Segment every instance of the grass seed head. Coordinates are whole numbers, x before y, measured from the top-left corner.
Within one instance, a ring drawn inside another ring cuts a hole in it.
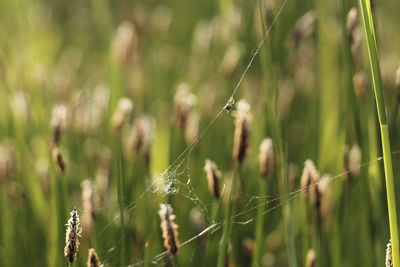
[[[130,118],[133,107],[133,103],[131,99],[125,97],[120,99],[117,105],[116,111],[114,113],[111,120],[113,131],[115,135],[120,136],[123,128],[128,122]]]
[[[208,187],[211,194],[214,198],[219,199],[220,197],[220,179],[222,174],[221,173],[218,169],[216,164],[212,161],[208,159],[205,162],[204,170],[205,170],[208,182]]]
[[[392,248],[391,241],[390,239],[387,245],[386,251],[385,266],[388,267],[393,267],[392,256]]]
[[[59,146],[61,139],[62,135],[65,130],[67,122],[67,110],[66,106],[62,105],[57,105],[53,108],[51,121],[52,133],[52,144],[56,146]]]
[[[399,105],[400,103],[400,66],[396,71],[395,86],[396,84],[397,94],[397,100]]]
[[[136,119],[132,128],[129,139],[129,146],[133,155],[138,156],[141,152],[144,156],[147,165],[150,161],[151,149],[152,148],[154,127],[155,123],[153,118],[149,116],[145,116],[143,115]]]
[[[363,72],[358,72],[354,74],[353,79],[353,84],[356,95],[360,98],[364,98],[366,96],[367,92],[367,77],[365,73]]]
[[[290,44],[294,47],[298,47],[299,43],[302,38],[306,38],[311,36],[314,31],[316,22],[316,16],[315,12],[312,10],[304,14],[296,23],[294,31],[291,37]]]
[[[82,225],[86,233],[88,234],[91,232],[90,229],[92,225],[93,219],[95,218],[99,203],[96,187],[94,182],[90,180],[86,180],[82,181],[81,185],[82,191],[82,200],[83,210],[82,221]]]
[[[189,115],[192,111],[192,107],[196,104],[196,99],[195,95],[191,94],[189,85],[185,83],[183,83],[178,86],[177,91],[174,97],[174,116],[173,120],[175,125],[179,128],[182,133],[186,133],[185,132],[187,126]]]
[[[98,257],[96,252],[94,248],[90,248],[89,251],[88,256],[88,260],[87,267],[100,267],[101,265],[101,264]]]
[[[16,158],[14,146],[11,140],[9,139],[3,139],[0,144],[0,180],[2,179],[6,179],[13,175],[15,173],[16,167]]]
[[[128,21],[123,21],[119,26],[116,33],[115,38],[114,36],[112,51],[115,61],[121,65],[126,65],[131,61],[134,56],[135,51],[138,49],[138,38],[134,24]]]
[[[301,183],[302,195],[303,199],[309,195],[310,190],[314,190],[310,187],[315,187],[317,186],[313,186],[319,179],[319,174],[314,165],[313,161],[309,159],[305,161],[303,172],[301,179]]]
[[[347,181],[349,181],[358,176],[360,172],[361,158],[361,153],[360,149],[358,145],[353,145],[350,150],[346,148],[344,159],[344,171],[347,173],[342,177]]]
[[[314,249],[309,249],[307,253],[306,260],[306,265],[304,266],[309,267],[316,267],[316,253]]]
[[[64,255],[68,260],[71,264],[76,259],[76,255],[78,251],[79,245],[79,238],[81,234],[80,222],[78,213],[77,212],[76,208],[75,208],[70,212],[71,216],[67,223],[66,240],[66,245],[64,249]]]
[[[349,12],[347,17],[346,26],[348,34],[353,62],[353,64],[359,66],[360,64],[361,56],[360,52],[362,36],[362,32],[358,22],[358,13],[357,8],[353,7]]]
[[[173,213],[173,211],[172,207],[168,204],[160,204],[160,208],[159,213],[161,219],[161,223],[160,226],[162,230],[162,234],[164,241],[164,246],[172,255],[176,255],[179,251],[178,227],[178,226],[174,221],[176,217]]]
[[[52,148],[52,152],[54,161],[56,165],[57,169],[60,174],[63,173],[65,173],[66,167],[66,165],[63,157],[61,152],[59,148],[55,146],[55,147]]]
[[[270,178],[274,170],[275,157],[274,154],[272,139],[268,138],[265,138],[262,142],[260,146],[259,162],[260,166],[260,170],[262,177],[266,178]]]
[[[251,120],[251,116],[249,112],[250,106],[247,101],[241,100],[236,104],[237,110],[232,114],[236,117],[235,123],[234,142],[233,155],[233,159],[237,160],[241,164],[248,152],[249,147],[250,127]]]

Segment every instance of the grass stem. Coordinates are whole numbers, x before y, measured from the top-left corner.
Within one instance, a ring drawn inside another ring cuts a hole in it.
[[[379,121],[381,133],[381,137],[384,165],[386,185],[388,210],[389,214],[390,233],[392,244],[392,251],[393,267],[400,267],[399,246],[396,205],[393,173],[391,157],[391,152],[389,135],[387,122],[386,109],[383,92],[380,71],[376,41],[373,17],[369,0],[359,0],[359,3],[364,26],[364,33],[367,44],[370,64],[376,101],[376,105]]]

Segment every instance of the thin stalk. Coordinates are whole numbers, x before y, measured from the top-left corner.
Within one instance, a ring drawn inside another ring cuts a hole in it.
[[[386,185],[388,210],[389,214],[389,218],[390,232],[392,244],[392,251],[393,267],[400,267],[399,242],[398,236],[397,217],[394,185],[390,143],[387,121],[386,110],[381,79],[376,40],[374,27],[374,23],[369,0],[359,0],[360,7],[364,26],[364,33],[367,43],[370,65],[373,81],[375,95],[376,105],[379,121],[381,133],[381,137],[384,165]]]
[[[237,179],[236,170],[236,165],[234,162],[233,172],[232,183],[229,197],[228,206],[226,210],[224,224],[223,229],[223,233],[220,240],[218,255],[218,267],[225,267],[226,253],[228,242],[232,226],[232,221],[233,207],[238,177]],[[241,165],[239,163],[239,174],[241,170]]]
[[[261,266],[260,257],[261,259],[261,252],[263,248],[263,237],[264,215],[264,205],[261,205],[266,201],[262,198],[267,194],[267,182],[265,179],[261,178],[261,184],[260,188],[258,205],[257,212],[257,216],[255,234],[256,247],[255,248],[252,264],[253,267],[260,266]]]
[[[121,249],[120,254],[121,252],[121,265],[124,265],[125,261],[125,245],[126,247],[125,240],[125,227],[124,222],[125,224],[124,215],[124,179],[123,166],[123,162],[122,149],[119,150],[120,154],[120,158],[118,160],[118,200],[120,211],[120,215],[121,245]]]

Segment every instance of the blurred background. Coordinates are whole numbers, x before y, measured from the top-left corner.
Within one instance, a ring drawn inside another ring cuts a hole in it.
[[[103,266],[145,266],[178,264],[182,266],[216,266],[221,228],[213,229],[182,246],[174,262],[164,251],[158,211],[160,202],[170,203],[176,216],[181,243],[197,235],[208,226],[223,221],[233,169],[232,151],[234,141],[235,111],[219,113],[226,104],[264,36],[268,35],[234,96],[235,102],[243,98],[249,103],[251,116],[249,149],[242,167],[235,202],[235,216],[227,254],[227,266],[250,266],[253,260],[257,266],[310,266],[315,261],[318,266],[384,266],[389,229],[379,131],[368,60],[357,1],[334,0],[330,1],[286,0],[120,1],[0,0],[0,266],[68,266],[64,255],[66,223],[73,208],[77,208],[83,230],[75,266],[86,266],[88,248],[95,248]],[[399,2],[395,0],[373,2],[381,71],[389,121],[396,188],[399,188],[400,146],[399,130],[400,74],[395,71],[400,65],[400,29]],[[265,137],[271,137],[274,149],[273,173],[266,179],[260,174],[259,147]],[[300,194],[300,190],[310,191],[301,182],[306,159],[311,159],[319,173],[313,183],[319,182],[317,198]],[[206,158],[215,162],[220,172],[221,199],[216,199],[209,190],[204,166]],[[256,235],[257,213],[263,213],[262,234]]]

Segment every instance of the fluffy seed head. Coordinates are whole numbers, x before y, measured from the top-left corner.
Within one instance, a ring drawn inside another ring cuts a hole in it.
[[[316,15],[314,11],[312,10],[304,14],[297,22],[293,33],[291,39],[291,45],[295,47],[298,47],[300,40],[303,38],[309,37],[313,33],[315,26],[316,19]]]
[[[317,186],[313,186],[319,179],[319,174],[314,165],[313,161],[309,159],[305,161],[303,172],[301,179],[302,197],[304,197],[304,198],[308,196],[310,189],[311,191],[310,187],[315,187]]]
[[[90,180],[86,179],[81,183],[82,193],[82,200],[83,208],[82,223],[83,227],[85,230],[85,232],[90,233],[90,228],[92,224],[93,220],[96,215],[99,200],[98,199],[96,192],[96,187],[94,183]]]
[[[134,53],[138,46],[138,38],[136,32],[135,27],[132,23],[128,21],[124,21],[118,28],[114,39],[113,46],[113,55],[116,61],[120,64],[128,64],[131,59]]]
[[[141,116],[136,119],[132,128],[130,135],[129,142],[129,146],[134,156],[136,156],[142,152],[147,163],[149,163],[153,139],[154,123],[154,118],[147,116]]]
[[[208,159],[205,162],[204,170],[205,170],[208,182],[208,187],[211,194],[214,198],[219,199],[220,195],[220,186],[219,181],[221,177],[221,173],[218,169],[216,164],[212,161]]]
[[[174,123],[180,130],[183,134],[185,132],[187,125],[188,118],[193,106],[195,105],[196,101],[196,97],[192,94],[190,92],[189,84],[183,83],[178,86],[177,91],[174,97]]]
[[[353,79],[353,83],[355,92],[358,97],[361,98],[365,97],[367,93],[367,77],[365,73],[363,72],[358,72],[354,74]]]
[[[307,254],[306,261],[306,267],[316,267],[316,254],[314,249],[309,249]]]
[[[399,67],[396,72],[396,78],[395,83],[397,91],[397,96],[398,104],[400,104],[400,67]]]
[[[133,103],[131,99],[127,98],[121,98],[118,103],[117,106],[116,110],[113,115],[111,121],[114,133],[119,136],[121,133],[123,127],[129,120],[133,107]]]
[[[249,112],[250,108],[248,102],[244,100],[240,100],[236,105],[237,109],[233,115],[236,117],[235,123],[234,142],[233,154],[233,158],[240,163],[242,163],[248,151],[249,145],[250,130],[251,116]]]
[[[88,256],[88,260],[87,267],[100,267],[101,265],[101,264],[98,258],[97,253],[96,253],[94,248],[90,248],[89,251]]]
[[[77,212],[75,207],[71,212],[71,216],[67,223],[66,240],[66,245],[64,249],[64,256],[67,257],[68,261],[71,263],[75,260],[79,245],[79,238],[81,234],[80,222],[78,213]]]
[[[362,33],[358,23],[358,14],[357,10],[354,6],[349,12],[347,18],[346,26],[348,34],[349,42],[350,42],[351,50],[353,61],[353,63],[358,65],[359,64],[360,56],[360,50],[362,35]]]
[[[391,241],[390,239],[387,245],[386,252],[386,256],[385,261],[386,267],[393,267],[392,256],[392,248]]]
[[[160,224],[162,231],[162,235],[164,239],[164,246],[172,255],[176,255],[179,251],[178,227],[178,226],[174,221],[176,217],[173,213],[173,210],[171,206],[167,204],[160,204],[160,208],[159,213],[161,220],[161,224]]]
[[[15,171],[16,165],[16,159],[14,146],[10,139],[5,139],[1,141],[0,146],[0,180],[3,179],[7,178],[13,175]]]
[[[354,178],[358,176],[360,172],[361,157],[361,153],[360,149],[358,145],[353,145],[349,151],[348,147],[345,152],[344,161],[344,168],[346,173],[347,174],[342,177],[347,181],[349,181]]]
[[[57,106],[53,107],[52,114],[51,122],[52,132],[52,141],[53,145],[58,146],[60,142],[62,134],[66,127],[67,121],[67,108],[63,105],[55,105]]]
[[[191,111],[188,115],[186,128],[185,129],[185,139],[188,145],[196,144],[195,143],[198,137],[199,127],[200,117],[198,113],[194,111]]]
[[[66,165],[63,157],[61,152],[59,148],[55,146],[55,147],[52,148],[53,159],[54,159],[57,169],[59,173],[65,173]]]
[[[260,146],[259,162],[260,166],[260,170],[262,177],[267,178],[271,177],[271,175],[274,169],[274,165],[275,159],[273,147],[272,139],[268,138],[265,138],[262,142]]]

